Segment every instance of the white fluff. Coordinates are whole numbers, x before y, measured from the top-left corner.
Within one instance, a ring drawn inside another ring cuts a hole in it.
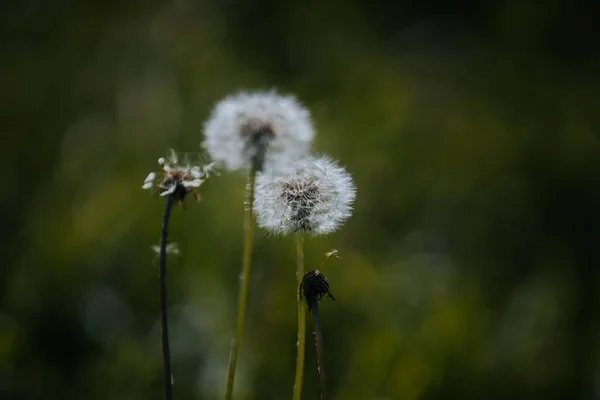
[[[291,169],[280,175],[275,175],[268,173],[261,173],[257,176],[255,192],[254,209],[259,226],[276,234],[285,234],[305,231],[317,235],[329,234],[337,230],[346,219],[350,217],[354,200],[356,195],[356,190],[350,174],[329,157],[318,157],[308,156],[296,162]]]
[[[314,134],[309,111],[305,108],[292,96],[282,96],[273,91],[252,93],[243,92],[227,97],[216,105],[204,126],[205,139],[203,145],[208,151],[213,159],[224,163],[227,169],[236,170],[250,167],[252,158],[256,151],[248,140],[248,136],[244,134],[244,129],[250,126],[267,127],[273,134],[273,138],[269,141],[265,155],[263,170],[277,171],[286,167],[290,162],[298,159],[305,155],[309,150]]]

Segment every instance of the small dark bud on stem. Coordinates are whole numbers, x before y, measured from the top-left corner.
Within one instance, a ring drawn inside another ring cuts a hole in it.
[[[327,400],[327,394],[325,368],[323,350],[323,338],[320,323],[318,302],[322,297],[326,295],[335,301],[334,297],[329,290],[329,284],[326,277],[318,270],[313,270],[306,273],[303,277],[299,290],[299,295],[305,299],[307,303],[309,312],[312,312],[314,319],[318,369],[320,378],[321,400]]]
[[[299,289],[301,299],[303,296],[307,303],[309,313],[313,306],[326,295],[335,301],[334,297],[329,290],[329,284],[326,277],[318,270],[312,270],[305,274]]]

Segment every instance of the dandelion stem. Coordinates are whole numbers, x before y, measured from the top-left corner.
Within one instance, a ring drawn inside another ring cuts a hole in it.
[[[293,396],[293,400],[300,400],[301,398],[305,350],[306,307],[305,302],[301,299],[299,290],[304,274],[304,264],[303,241],[303,237],[300,231],[296,236],[297,268],[297,292],[298,314],[297,354],[295,378]]]
[[[173,198],[170,193],[165,200],[165,209],[163,215],[160,242],[160,268],[159,272],[160,276],[160,298],[161,318],[162,346],[165,386],[165,396],[166,400],[172,400],[172,379],[170,359],[169,340],[168,327],[166,289],[166,257],[167,253],[166,249],[169,221],[173,202]]]
[[[252,168],[249,173],[248,182],[248,200],[246,206],[245,214],[244,231],[245,237],[242,270],[240,281],[238,304],[238,311],[235,336],[232,340],[231,344],[227,386],[225,399],[230,400],[233,398],[233,390],[240,343],[242,339],[246,312],[249,283],[249,279],[252,257],[253,233],[254,228],[253,221],[253,210],[254,194],[256,175],[256,169]]]
[[[322,332],[320,324],[319,307],[318,302],[315,298],[312,302],[311,309],[314,319],[317,356],[318,369],[320,377],[321,396],[321,400],[327,400],[327,394],[325,372],[324,360],[323,351],[323,341]]]

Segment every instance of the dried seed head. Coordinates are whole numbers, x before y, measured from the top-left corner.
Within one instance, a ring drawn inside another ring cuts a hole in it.
[[[280,170],[292,161],[301,157],[307,153],[314,134],[309,112],[292,96],[282,96],[272,92],[247,93],[243,92],[227,97],[216,105],[204,127],[205,140],[203,144],[214,159],[223,162],[228,169],[233,170],[252,167],[258,171],[265,169]]]
[[[258,225],[275,233],[285,234],[299,232],[310,232],[316,235],[327,234],[334,231],[350,216],[356,190],[351,177],[347,172],[328,157],[314,157],[310,156],[298,161],[285,173],[281,175],[262,173],[257,176],[255,194],[254,208],[257,218]]]
[[[326,295],[335,301],[334,297],[329,290],[329,284],[326,277],[318,270],[313,270],[306,273],[303,278],[299,290],[300,297],[303,297],[307,303],[309,312],[310,312],[313,306]]]
[[[155,183],[158,174],[152,172],[148,175],[143,184],[142,189],[148,190],[154,187],[159,191],[160,196],[164,196],[171,195],[175,201],[181,204],[188,193],[191,193],[198,201],[199,197],[195,190],[209,177],[210,173],[214,172],[215,163],[213,162],[203,166],[194,165],[187,163],[184,165],[179,165],[179,156],[175,151],[171,150],[169,157],[160,157],[158,161],[159,165],[164,171],[161,182]]]

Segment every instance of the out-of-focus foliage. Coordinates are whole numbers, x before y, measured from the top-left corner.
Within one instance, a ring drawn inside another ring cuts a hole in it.
[[[330,261],[322,268],[338,301],[323,300],[322,312],[327,371],[332,399],[588,399],[600,397],[600,310],[599,306],[600,186],[598,17],[577,2],[467,2],[458,7],[443,1],[240,1],[4,1],[0,6],[0,65],[2,152],[2,265],[0,285],[0,398],[5,399],[161,399],[162,391],[156,245],[163,203],[139,188],[168,148],[200,154],[201,127],[215,101],[239,89],[272,88],[296,94],[313,112],[318,132],[314,150],[334,156],[353,174],[359,191],[354,215],[338,234],[306,241],[307,268],[318,268],[327,250],[338,248],[343,259]],[[178,244],[182,255],[170,258],[168,279],[176,399],[219,398],[224,390],[229,342],[233,330],[241,255],[244,176],[224,173],[203,185],[203,201],[174,211],[170,239]],[[283,399],[291,397],[295,355],[295,279],[293,246],[290,240],[257,233],[246,334],[242,346],[236,391],[238,399]],[[313,342],[308,342],[304,398],[318,398],[318,380]]]

